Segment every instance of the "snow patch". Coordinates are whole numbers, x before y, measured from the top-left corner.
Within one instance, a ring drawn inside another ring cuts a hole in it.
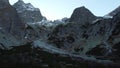
[[[35,41],[34,41],[33,45],[35,46],[33,47],[39,47],[43,49],[44,51],[48,51],[49,52],[54,53],[67,54],[66,52],[65,52],[61,49],[55,47],[51,45],[46,43],[39,40]]]
[[[102,19],[97,19],[93,21],[92,24],[94,24]]]
[[[103,16],[104,19],[109,19],[113,18],[113,16],[107,15]]]
[[[52,26],[53,26],[53,25],[52,21],[47,20],[43,20],[39,22],[36,22],[36,24],[41,25],[48,26],[46,27]]]

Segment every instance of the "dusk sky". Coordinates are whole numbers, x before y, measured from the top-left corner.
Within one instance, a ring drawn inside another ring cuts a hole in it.
[[[51,20],[60,19],[64,17],[68,17],[68,19],[71,15],[74,9],[78,7],[84,6],[90,10],[94,15],[98,16],[102,16],[108,13],[113,10],[119,6],[120,6],[120,0],[22,0],[26,3],[30,3],[29,2],[34,6],[40,9],[41,12],[43,16],[44,16],[48,19]],[[19,0],[10,0],[10,3],[13,4],[17,1]]]

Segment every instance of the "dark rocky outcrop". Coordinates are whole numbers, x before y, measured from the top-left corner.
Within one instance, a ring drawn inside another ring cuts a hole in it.
[[[1,50],[0,48],[0,67],[2,68],[6,68],[10,67],[9,68],[13,67],[22,68],[26,67],[27,68],[77,68],[81,67],[86,68],[97,68],[95,67],[102,68],[119,68],[119,65],[117,63],[107,62],[101,60],[101,62],[96,61],[98,60],[94,61],[95,60],[91,61],[93,60],[86,60],[80,57],[75,57],[71,55],[72,56],[68,55],[61,55],[57,53],[56,54],[45,51],[42,50],[42,48],[36,47],[35,48],[32,44],[31,46],[31,43],[27,43],[27,44],[16,47],[11,48],[13,49],[7,50]],[[102,62],[104,63],[101,63]]]

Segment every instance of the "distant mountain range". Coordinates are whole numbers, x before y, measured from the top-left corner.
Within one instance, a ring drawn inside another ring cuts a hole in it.
[[[86,68],[116,68],[120,68],[120,7],[117,8],[111,12],[101,17],[96,16],[84,6],[76,8],[73,12],[70,18],[64,18],[59,20],[51,21],[46,19],[41,13],[39,9],[34,7],[32,4],[28,3],[24,3],[23,0],[18,0],[14,5],[10,5],[8,0],[0,0],[0,68],[18,67],[15,65],[17,65],[22,68],[26,67],[29,68],[77,68],[81,67]]]

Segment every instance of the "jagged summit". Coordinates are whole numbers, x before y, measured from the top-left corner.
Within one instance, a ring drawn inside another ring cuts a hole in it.
[[[85,24],[86,22],[90,22],[96,19],[96,15],[95,17],[86,7],[83,6],[81,7],[76,8],[71,16],[70,21],[71,22],[76,22],[81,24]]]
[[[15,8],[16,6],[16,10],[20,13],[20,12],[24,12],[25,10],[34,11],[39,11],[39,9],[34,7],[31,3],[24,3],[24,1],[22,0],[17,0],[19,1],[15,3],[14,6]]]
[[[12,6],[16,8],[17,12],[21,18],[22,21],[26,23],[31,22],[29,23],[33,22],[32,23],[41,21],[43,18],[43,17],[39,9],[34,7],[31,3],[24,3],[24,1],[22,0],[18,0],[18,2],[17,2]]]
[[[24,1],[22,0],[18,0],[19,3],[24,3]]]
[[[78,9],[81,10],[89,10],[84,6],[82,6],[75,9],[78,10]]]

